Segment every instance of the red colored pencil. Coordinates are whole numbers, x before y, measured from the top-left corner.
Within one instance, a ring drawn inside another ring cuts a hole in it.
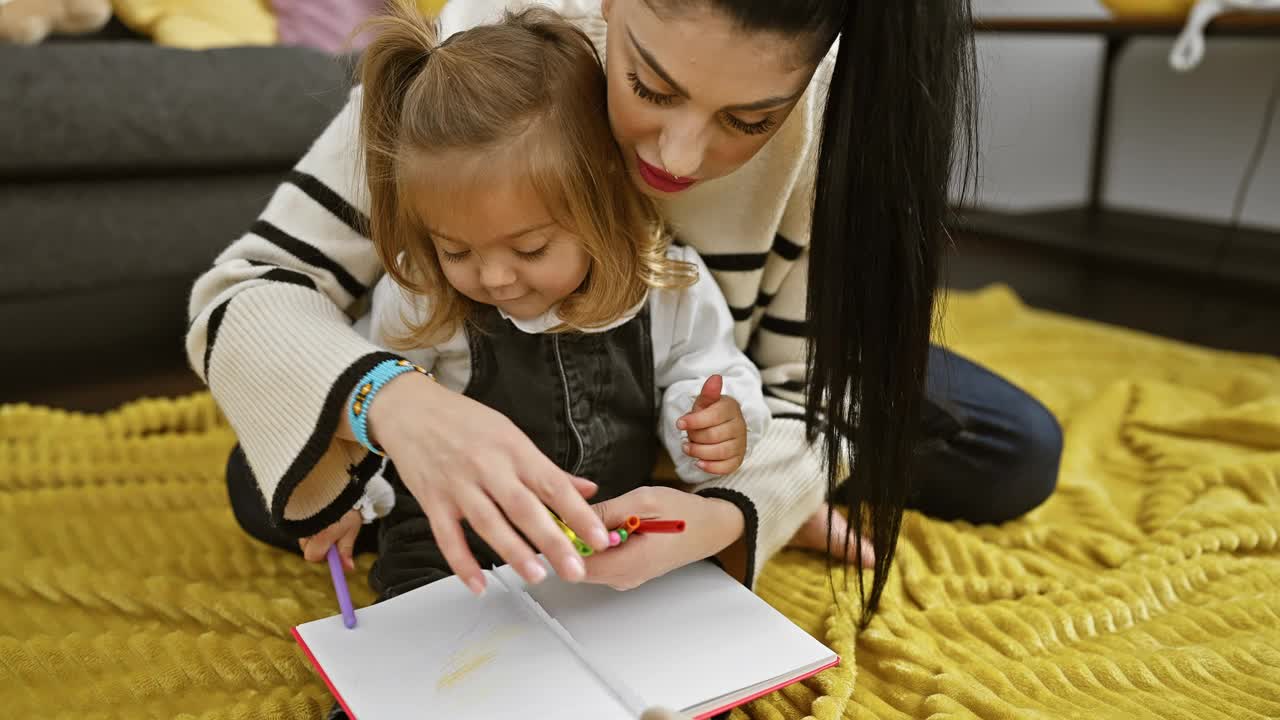
[[[635,532],[644,533],[682,533],[685,529],[686,522],[682,520],[641,520]]]

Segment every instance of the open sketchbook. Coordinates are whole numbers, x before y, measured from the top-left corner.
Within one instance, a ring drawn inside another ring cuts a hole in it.
[[[345,629],[340,615],[300,625],[292,632],[349,715],[357,720],[542,718],[603,720],[636,718],[644,707],[662,706],[705,718],[838,664],[836,655],[711,563],[695,563],[625,593],[595,585],[571,585],[552,576],[540,585],[529,586],[506,565],[487,572],[487,593],[476,599],[455,576],[358,611],[356,628]]]

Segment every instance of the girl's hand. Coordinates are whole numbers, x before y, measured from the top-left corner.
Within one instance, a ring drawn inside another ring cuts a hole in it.
[[[726,475],[738,469],[744,460],[747,448],[747,426],[739,403],[731,397],[722,396],[723,378],[719,375],[712,375],[706,381],[690,412],[677,420],[677,428],[687,432],[687,441],[682,448],[685,454],[698,459],[697,467],[711,474]]]
[[[464,519],[509,564],[529,583],[539,583],[547,573],[535,555],[543,553],[561,578],[574,582],[583,579],[585,571],[581,557],[553,520],[547,508],[554,510],[581,538],[598,551],[608,547],[608,537],[603,524],[584,499],[596,493],[595,483],[570,475],[554,465],[507,417],[461,394],[451,392],[418,373],[405,373],[383,386],[371,408],[368,422],[371,441],[382,448],[395,464],[404,483],[423,508],[442,553],[454,573],[476,594],[484,592],[484,574],[465,540],[460,521]],[[536,546],[532,549],[520,533]]]
[[[679,534],[636,534],[622,545],[586,558],[586,581],[624,590],[635,588],[647,581],[690,563],[715,556],[741,537],[746,524],[738,507],[729,501],[704,497],[668,487],[642,487],[595,506],[606,527],[619,527],[628,517],[634,515],[644,519],[677,519],[686,521],[686,530]]]
[[[351,509],[336,522],[315,535],[300,539],[299,544],[307,561],[315,563],[325,562],[327,553],[330,547],[336,544],[344,568],[349,572],[354,571],[353,550],[356,539],[363,522],[360,512]]]

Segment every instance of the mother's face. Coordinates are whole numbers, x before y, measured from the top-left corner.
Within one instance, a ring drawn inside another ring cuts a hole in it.
[[[794,108],[814,72],[811,49],[803,39],[741,29],[707,2],[670,3],[674,11],[657,0],[603,0],[602,7],[608,26],[606,63],[610,122],[633,179],[645,193],[659,198],[686,190],[698,182],[726,176],[748,161],[773,135]]]

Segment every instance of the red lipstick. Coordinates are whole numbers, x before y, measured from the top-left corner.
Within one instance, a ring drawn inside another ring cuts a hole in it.
[[[646,162],[637,153],[636,157],[638,172],[648,185],[662,192],[669,193],[677,193],[692,187],[697,181],[693,179],[676,177],[665,171]]]

